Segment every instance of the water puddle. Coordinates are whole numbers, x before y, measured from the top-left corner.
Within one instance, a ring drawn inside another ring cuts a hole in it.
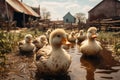
[[[114,60],[114,58],[112,56],[111,51],[109,51],[104,48],[102,52],[101,51],[100,56],[96,57],[89,57],[91,58],[87,57],[87,58],[80,53],[78,49],[80,47],[77,45],[75,45],[74,48],[69,49],[69,51],[68,51],[71,55],[73,59],[72,61],[73,61],[70,67],[70,71],[71,71],[69,74],[71,78],[71,80],[119,80],[120,78],[119,73],[120,75],[120,63]]]

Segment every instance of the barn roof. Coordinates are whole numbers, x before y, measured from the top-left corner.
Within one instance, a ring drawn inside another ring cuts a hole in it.
[[[37,14],[32,8],[28,6],[23,3],[22,3],[18,0],[6,0],[6,1],[15,11],[27,14],[33,16],[38,17],[41,16]]]
[[[99,3],[94,7],[90,10],[87,12],[90,12],[101,4],[104,0]]]
[[[23,4],[34,16],[39,17],[38,13],[35,12],[31,7],[26,5],[26,4],[23,3]]]

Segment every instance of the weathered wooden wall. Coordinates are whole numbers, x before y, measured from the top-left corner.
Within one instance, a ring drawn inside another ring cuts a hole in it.
[[[89,20],[93,20],[99,18],[103,18],[101,17],[106,18],[110,18],[116,16],[120,16],[120,1],[114,0],[104,0],[92,9],[89,11]]]
[[[13,19],[14,11],[7,3],[6,4],[4,0],[0,0],[0,17],[4,20],[6,20],[6,18],[9,18],[10,21],[14,20]]]

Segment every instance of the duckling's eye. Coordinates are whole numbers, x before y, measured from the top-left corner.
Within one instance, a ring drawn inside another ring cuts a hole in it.
[[[60,35],[57,35],[57,37],[60,37]]]

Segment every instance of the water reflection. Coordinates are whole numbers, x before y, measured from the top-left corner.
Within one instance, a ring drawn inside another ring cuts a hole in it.
[[[100,58],[99,57],[95,58],[97,57],[92,57],[88,58],[88,57],[82,55],[80,59],[81,65],[82,66],[84,66],[86,70],[87,74],[86,75],[86,80],[95,80],[94,77],[94,73],[97,67],[99,66],[100,62]]]
[[[120,64],[119,62],[115,61],[113,57],[112,58],[112,53],[104,48],[102,52],[101,52],[99,56],[95,57],[87,57],[83,55],[82,55],[80,59],[81,65],[82,66],[86,67],[83,69],[86,69],[87,74],[86,75],[86,80],[97,80],[110,79],[115,80],[114,77],[116,77],[110,74],[113,73],[117,73],[120,69],[120,67],[117,69],[113,69],[114,65],[116,68],[116,66],[120,66]],[[100,75],[97,75],[98,74]],[[110,75],[107,75],[108,74]]]
[[[103,48],[103,50],[100,54],[99,56],[95,57],[86,57],[79,52],[79,45],[75,44],[74,47],[70,48],[68,51],[69,53],[72,57],[72,63],[70,67],[70,71],[71,71],[69,75],[70,75],[71,79],[72,80],[107,80],[105,79],[118,80],[120,77],[120,76],[118,76],[120,72],[120,64],[117,60],[116,62],[112,56],[112,52],[107,50],[105,49],[107,48]]]
[[[36,75],[35,80],[71,80],[69,75],[68,74],[59,76],[48,76],[50,75],[46,76],[42,76],[38,74],[40,73],[36,72],[36,73],[35,77]]]

